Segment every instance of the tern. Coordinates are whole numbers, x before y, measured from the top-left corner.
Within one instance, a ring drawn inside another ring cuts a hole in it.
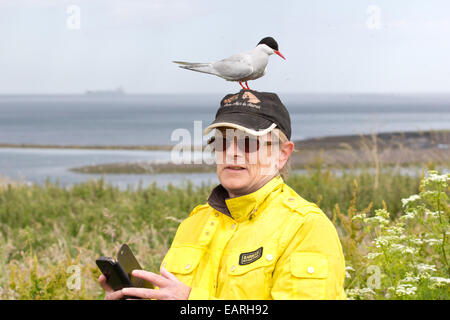
[[[247,81],[257,79],[263,76],[266,72],[266,67],[268,63],[269,56],[273,54],[278,54],[281,58],[286,59],[278,49],[278,44],[273,37],[265,37],[259,42],[255,48],[249,51],[233,55],[225,59],[214,62],[204,63],[195,63],[180,61],[172,61],[177,64],[180,64],[179,68],[215,75],[230,81],[237,81],[245,91],[245,89],[250,90]],[[245,82],[246,88],[244,86],[241,82]]]

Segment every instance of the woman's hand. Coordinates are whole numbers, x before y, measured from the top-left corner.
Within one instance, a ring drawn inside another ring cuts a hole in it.
[[[102,274],[99,278],[99,283],[106,292],[105,299],[120,299],[124,296],[130,296],[145,299],[170,300],[187,300],[189,296],[191,289],[180,281],[163,267],[161,266],[160,275],[150,272],[142,270],[133,270],[132,275],[150,282],[159,288],[159,290],[143,288],[128,287],[114,292],[106,282],[106,278]]]
[[[117,300],[122,298],[123,297],[123,293],[122,295],[121,290],[115,291],[111,288],[107,282],[107,280],[106,278],[102,273],[98,279],[98,281],[101,287],[105,290],[106,294],[105,296],[105,300]]]

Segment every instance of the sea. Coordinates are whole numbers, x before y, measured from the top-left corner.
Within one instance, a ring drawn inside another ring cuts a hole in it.
[[[200,144],[205,141],[201,134],[204,128],[213,121],[222,96],[218,94],[198,95],[181,94],[169,95],[126,95],[109,96],[75,95],[0,95],[0,144],[103,146],[161,146],[191,143]],[[292,140],[341,135],[354,135],[398,131],[408,131],[450,129],[450,94],[279,94],[290,113],[292,126]],[[0,152],[0,177],[16,180],[29,184],[44,184],[48,181],[68,187],[87,180],[100,178],[121,188],[132,188],[155,183],[163,187],[170,183],[179,185],[191,182],[195,184],[215,184],[219,181],[214,173],[176,174],[107,174],[103,175],[74,173],[70,168],[105,163],[146,161],[151,162],[166,162],[171,160],[171,151],[108,150],[99,149],[19,148],[1,147]]]

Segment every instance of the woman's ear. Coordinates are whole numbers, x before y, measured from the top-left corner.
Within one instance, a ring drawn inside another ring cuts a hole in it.
[[[294,143],[291,141],[286,141],[280,147],[280,149],[278,161],[278,168],[279,170],[284,167],[284,166],[288,160],[292,153],[294,149]]]

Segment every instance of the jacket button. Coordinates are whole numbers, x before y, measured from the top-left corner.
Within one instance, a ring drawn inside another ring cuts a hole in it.
[[[233,224],[231,227],[231,229],[234,229],[236,225],[237,224]]]
[[[185,267],[186,271],[187,270],[191,268],[191,264],[187,264]]]
[[[236,267],[234,265],[230,268],[231,272],[235,271]]]
[[[273,260],[273,255],[272,254],[268,254],[267,256],[266,254],[266,259],[269,261]]]
[[[313,274],[315,270],[313,270],[315,269],[311,266],[307,268],[307,271],[309,274]]]

